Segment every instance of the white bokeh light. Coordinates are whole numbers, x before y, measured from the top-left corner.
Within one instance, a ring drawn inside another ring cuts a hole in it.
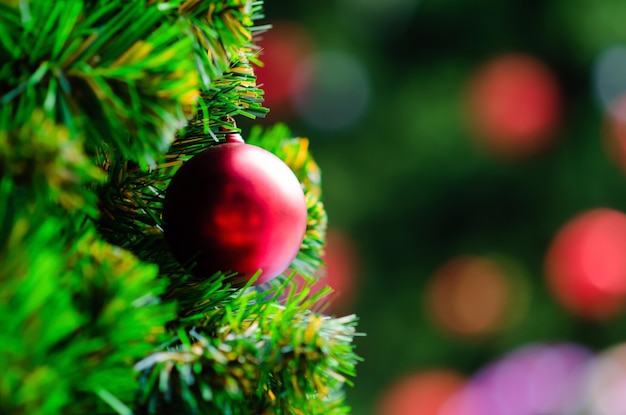
[[[592,74],[594,90],[596,96],[603,108],[612,112],[614,116],[625,119],[626,114],[617,112],[614,104],[618,98],[626,92],[626,77],[623,76],[626,71],[626,46],[619,45],[609,48],[599,55],[595,63]]]
[[[626,413],[626,393],[624,393],[626,386],[626,345],[622,344],[614,347],[597,356],[593,364],[588,378],[585,413],[597,415],[609,415],[622,414]]]
[[[350,54],[339,51],[322,51],[302,62],[295,78],[291,97],[295,110],[304,121],[321,130],[341,130],[354,124],[363,114],[368,106],[371,88],[370,80],[362,63]]]

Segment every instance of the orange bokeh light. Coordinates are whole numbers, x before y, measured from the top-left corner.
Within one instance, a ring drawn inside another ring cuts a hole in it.
[[[624,307],[626,299],[626,215],[616,210],[599,208],[583,213],[573,219],[560,229],[549,248],[546,258],[546,273],[549,285],[558,301],[568,310],[582,317],[593,319],[603,319],[619,313]]]
[[[626,173],[626,93],[616,99],[610,106],[606,113],[603,125],[603,141],[605,149],[611,160],[617,164]]]
[[[414,373],[399,379],[387,390],[380,400],[375,415],[438,415],[440,411],[454,394],[462,388],[465,383],[464,377],[453,371],[441,369],[432,370]]]
[[[468,93],[467,111],[471,125],[478,141],[492,152],[507,158],[521,158],[531,156],[545,149],[553,141],[561,110],[561,102],[560,91],[556,80],[551,71],[539,60],[531,56],[520,54],[507,54],[495,58],[481,66],[471,78]]]
[[[447,331],[457,335],[473,337],[492,333],[502,328],[508,322],[514,303],[511,278],[495,261],[478,256],[464,255],[452,259],[439,268],[432,277],[426,291],[428,311],[437,325]],[[521,290],[517,295],[522,295]]]

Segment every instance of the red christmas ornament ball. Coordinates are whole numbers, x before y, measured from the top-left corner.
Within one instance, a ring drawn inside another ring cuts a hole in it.
[[[303,191],[297,178],[287,165],[272,153],[256,146],[235,142],[214,145],[190,159],[176,172],[166,192],[163,213],[165,237],[175,258],[185,265],[195,263],[190,272],[199,277],[210,277],[218,271],[238,273],[228,281],[237,286],[244,285],[258,270],[263,271],[254,284],[261,284],[277,276],[286,269],[299,251],[307,227],[307,209]]]

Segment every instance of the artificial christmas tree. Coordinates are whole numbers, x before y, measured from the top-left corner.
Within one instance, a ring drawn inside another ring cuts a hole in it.
[[[262,107],[262,92],[256,85],[253,66],[257,61],[256,35],[269,28],[255,25],[262,16],[261,3],[246,0],[202,1],[0,1],[0,256],[0,372],[0,414],[105,413],[136,414],[346,414],[343,391],[358,359],[353,351],[355,316],[336,318],[311,311],[328,290],[309,298],[307,288],[283,298],[292,274],[304,275],[312,286],[321,263],[326,225],[317,167],[308,152],[307,139],[291,137],[287,127],[252,128],[246,140],[282,158],[302,184],[302,205],[306,210],[306,227],[301,246],[284,276],[255,287],[253,278],[241,288],[229,284],[232,268],[201,275],[191,273],[173,257],[164,238],[163,204],[169,183],[181,165],[212,146],[223,146],[229,134],[240,132],[233,124],[234,117],[253,119],[268,111]],[[260,190],[261,199],[275,196]]]

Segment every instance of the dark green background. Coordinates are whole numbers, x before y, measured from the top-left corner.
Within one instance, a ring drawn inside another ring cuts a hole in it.
[[[531,342],[554,340],[577,342],[599,351],[626,338],[623,316],[603,323],[590,323],[574,318],[555,303],[544,284],[543,263],[546,249],[558,228],[575,214],[597,206],[626,210],[626,176],[608,159],[601,142],[602,110],[592,93],[592,71],[595,58],[607,47],[626,42],[626,3],[621,0],[422,0],[394,18],[393,5],[412,5],[406,1],[386,2],[371,0],[300,2],[275,0],[266,2],[267,22],[288,19],[298,22],[310,32],[318,50],[346,51],[364,64],[372,84],[369,105],[356,124],[338,131],[316,128],[297,118],[287,120],[295,135],[310,137],[312,151],[323,172],[324,198],[332,226],[350,233],[360,252],[357,299],[353,309],[360,317],[360,330],[368,334],[357,341],[357,351],[363,358],[354,387],[348,391],[354,415],[371,414],[377,399],[393,379],[409,371],[432,367],[445,367],[470,375],[502,353]],[[471,142],[462,111],[464,89],[471,72],[485,60],[506,52],[522,52],[538,57],[554,71],[563,93],[563,114],[557,145],[542,156],[519,162],[505,162],[475,149]],[[467,341],[442,334],[424,314],[423,287],[437,266],[458,254],[501,255],[514,262],[529,285],[529,307],[519,324],[485,341]],[[269,115],[267,122],[283,121]]]

